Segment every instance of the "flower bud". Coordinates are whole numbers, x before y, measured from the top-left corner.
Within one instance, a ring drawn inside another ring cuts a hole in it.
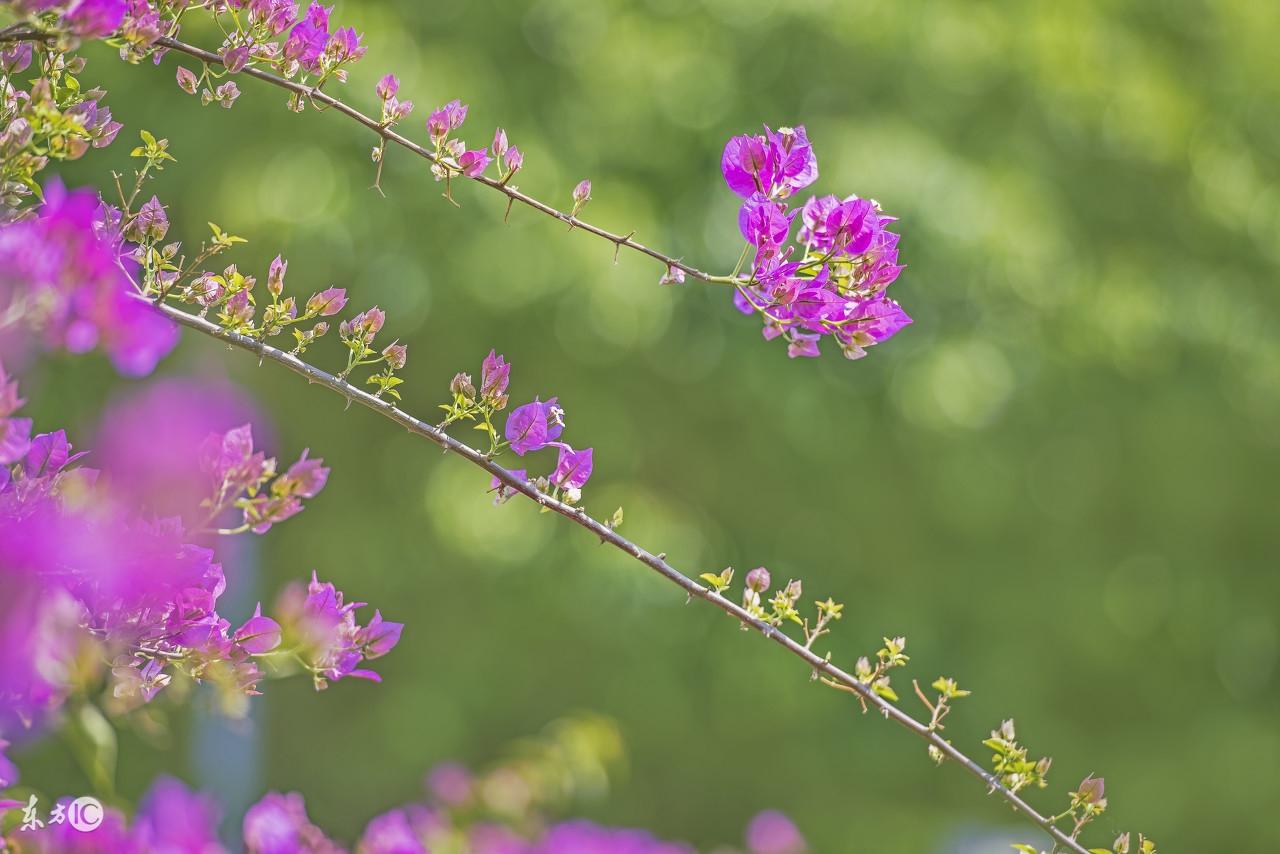
[[[413,109],[413,102],[409,100],[399,101],[393,98],[387,102],[387,111],[388,117],[395,121],[399,121],[409,115]]]
[[[387,364],[391,369],[396,370],[402,369],[405,365],[407,360],[407,345],[394,342],[382,350],[382,354]]]
[[[588,179],[584,179],[575,186],[572,196],[575,203],[580,206],[590,199],[591,187],[591,181]]]
[[[1081,802],[1088,804],[1098,804],[1104,801],[1105,789],[1105,779],[1088,776],[1081,783],[1077,790],[1077,796]]]
[[[124,236],[131,241],[139,243],[146,239],[155,242],[163,239],[169,228],[169,224],[165,210],[158,197],[154,196],[142,205],[125,230]]]
[[[271,263],[267,281],[267,288],[273,297],[279,297],[283,290],[283,283],[288,264],[279,254]]]
[[[242,45],[240,46],[224,48],[221,54],[223,64],[227,71],[231,73],[237,73],[243,69],[249,58],[249,50],[247,46]]]
[[[233,81],[228,81],[217,87],[215,94],[216,99],[222,107],[229,109],[233,104],[240,94],[237,84]]]
[[[366,340],[371,340],[374,335],[383,327],[385,320],[385,312],[375,306],[360,315],[360,324],[367,336]]]
[[[501,158],[505,155],[509,148],[508,139],[505,130],[499,126],[496,130],[491,148],[492,153],[495,158]]]
[[[789,581],[784,590],[784,595],[793,603],[799,600],[802,594],[802,584],[800,580],[797,579]]]
[[[13,42],[0,49],[0,68],[9,74],[17,74],[26,70],[31,64],[33,53],[32,43],[28,42]]]
[[[379,98],[384,101],[388,101],[395,97],[398,91],[399,83],[394,74],[387,74],[375,85],[375,90]]]
[[[507,363],[502,355],[498,355],[494,349],[482,362],[481,393],[486,399],[495,400],[504,396],[509,383],[511,365]]]
[[[523,164],[523,155],[516,146],[511,146],[508,150],[505,156],[505,161],[507,172],[513,174],[521,169]]]
[[[767,569],[763,567],[757,567],[746,574],[746,585],[749,590],[758,593],[763,593],[769,589],[771,581],[770,575]]]
[[[474,400],[476,392],[469,374],[459,372],[452,380],[450,386],[451,393],[468,401]]]
[[[685,281],[685,271],[679,267],[669,266],[659,281],[659,285],[683,284]]]
[[[311,314],[318,314],[322,316],[332,316],[338,313],[345,307],[347,300],[345,289],[332,287],[312,295],[306,303],[306,313]]]

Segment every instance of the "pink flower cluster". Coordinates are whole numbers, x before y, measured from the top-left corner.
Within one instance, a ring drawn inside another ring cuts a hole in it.
[[[0,312],[12,312],[25,322],[0,328],[0,335],[33,334],[48,346],[79,354],[100,347],[123,375],[147,375],[178,342],[178,329],[132,289],[125,264],[108,235],[113,229],[109,209],[101,205],[96,194],[89,190],[67,191],[58,182],[50,182],[38,216],[0,227]]]
[[[581,500],[581,491],[591,476],[593,468],[593,448],[577,450],[559,439],[565,427],[564,412],[555,396],[544,402],[538,398],[511,411],[505,422],[504,433],[507,446],[519,457],[549,447],[558,449],[557,465],[550,476],[538,478],[535,485],[572,504]],[[511,366],[504,357],[492,350],[482,363],[481,386],[478,400],[470,375],[457,374],[451,385],[457,404],[463,406],[462,417],[473,417],[476,412],[482,413],[486,421],[507,405]],[[496,477],[491,481],[491,489],[497,490],[497,501],[501,503],[512,496],[513,492]],[[528,479],[527,469],[515,469],[510,473],[524,481]],[[444,406],[445,411],[454,411],[448,406]]]
[[[885,292],[903,269],[898,263],[898,235],[886,228],[895,218],[883,215],[877,202],[852,196],[842,199],[835,196],[812,197],[798,210],[790,208],[785,200],[818,179],[817,161],[803,126],[773,130],[766,126],[764,135],[733,136],[726,145],[722,159],[722,174],[731,190],[744,199],[739,214],[739,225],[752,257],[750,278],[735,285],[734,302],[741,312],[762,314],[765,339],[784,338],[791,358],[819,356],[819,340],[831,335],[848,359],[866,356],[865,348],[888,339],[912,320]],[[796,247],[789,244],[796,214],[802,218],[799,233],[800,258],[792,260]]]
[[[64,703],[90,663],[108,669],[111,701],[122,710],[150,701],[177,676],[217,685],[230,706],[253,694],[273,653],[285,642],[320,686],[347,676],[377,678],[359,665],[388,653],[398,642],[402,626],[375,615],[366,627],[355,624],[356,603],[344,604],[342,594],[314,577],[305,594],[286,589],[275,609],[278,620],[258,611],[237,627],[218,613],[218,601],[227,584],[220,563],[178,516],[154,517],[139,508],[130,489],[114,490],[112,481],[128,480],[130,471],[113,471],[107,480],[81,465],[63,431],[31,436],[31,422],[14,414],[22,404],[16,384],[0,369],[0,618],[0,740],[11,741],[30,734]],[[246,525],[259,531],[301,510],[301,499],[318,493],[329,472],[306,454],[283,474],[274,476],[275,461],[254,449],[248,426],[210,437],[198,454],[212,495],[198,508],[211,517],[232,506],[242,509]],[[0,756],[0,787],[13,784],[17,771]],[[182,456],[190,460],[198,455],[190,446]]]
[[[462,126],[468,114],[468,106],[455,99],[430,113],[425,126],[436,153],[432,170],[437,180],[445,180],[455,174],[460,173],[472,178],[481,178],[492,163],[497,163],[498,180],[505,184],[523,167],[523,156],[518,147],[510,144],[505,130],[497,128],[489,148],[467,149],[465,141],[450,134]]]
[[[550,824],[532,834],[517,832],[505,824],[485,820],[459,824],[454,813],[466,800],[451,803],[436,799],[388,811],[368,822],[355,848],[359,854],[427,854],[434,850],[455,850],[461,844],[469,854],[695,854],[688,844],[662,841],[647,831],[609,827],[580,819]],[[107,808],[101,824],[87,837],[66,822],[20,832],[19,839],[34,850],[56,852],[89,850],[83,846],[91,840],[92,850],[122,854],[150,854],[154,852],[193,852],[226,854],[218,834],[220,811],[212,797],[195,792],[174,777],[162,776],[147,790],[131,823],[118,810]],[[242,821],[243,847],[251,854],[341,854],[347,850],[310,819],[303,797],[297,793],[270,792],[248,809]],[[808,847],[793,823],[781,813],[770,811],[757,815],[746,829],[746,854],[806,854]],[[0,813],[21,803],[0,801]],[[71,799],[57,801],[65,811]]]
[[[385,812],[368,823],[355,849],[363,854],[429,854],[441,845],[461,845],[471,854],[695,854],[695,849],[684,843],[663,841],[644,830],[609,827],[580,819],[554,823],[532,822],[540,831],[516,830],[495,820],[458,820],[479,806],[483,814],[483,805],[476,802],[476,783],[465,768],[450,765],[447,792],[437,781],[435,772],[428,779],[429,799]],[[244,819],[244,841],[250,854],[291,854],[298,851],[335,852],[343,850],[309,819],[301,794],[271,792],[249,810]],[[793,823],[781,813],[771,810],[757,815],[748,826],[745,842],[747,854],[807,854],[807,844]]]

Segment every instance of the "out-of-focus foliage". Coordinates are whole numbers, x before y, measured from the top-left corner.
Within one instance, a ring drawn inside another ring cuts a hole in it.
[[[422,162],[392,149],[376,194],[368,133],[334,115],[287,112],[282,92],[245,82],[234,110],[204,110],[176,89],[172,57],[159,68],[123,66],[103,47],[89,54],[130,137],[142,126],[168,137],[179,162],[156,187],[194,240],[207,217],[251,239],[235,258],[261,275],[279,250],[298,284],[346,286],[354,304],[379,304],[415,356],[401,388],[407,407],[430,418],[456,370],[472,370],[494,345],[514,363],[512,394],[557,394],[597,461],[587,508],[603,516],[624,505],[627,533],[692,573],[766,563],[780,578],[803,574],[807,594],[848,603],[827,644],[847,664],[891,633],[912,638],[912,673],[927,682],[943,671],[975,692],[948,720],[947,735],[968,749],[1011,714],[1034,752],[1054,756],[1052,809],[1086,773],[1106,774],[1111,807],[1098,832],[1140,827],[1173,850],[1275,851],[1280,837],[1268,811],[1280,794],[1276,493],[1279,441],[1280,73],[1274,61],[1280,8],[1264,2],[887,3],[747,0],[426,4],[367,0],[339,11],[366,33],[370,52],[343,91],[373,111],[375,80],[393,70],[419,108],[405,128],[453,96],[472,104],[464,136],[479,146],[499,124],[527,155],[520,187],[566,207],[580,178],[593,179],[590,219],[723,273],[738,257],[734,196],[722,186],[717,163],[724,138],[770,124],[805,123],[820,158],[816,192],[871,195],[899,216],[906,272],[894,288],[917,322],[863,362],[786,360],[716,287],[657,287],[662,268],[535,216],[476,186],[454,183],[461,211],[444,201]],[[918,743],[817,685],[793,661],[524,501],[492,508],[480,473],[271,367],[192,338],[160,370],[228,371],[264,401],[288,447],[308,445],[334,468],[327,493],[262,544],[267,591],[313,567],[409,624],[379,688],[342,684],[316,698],[304,684],[285,684],[262,704],[267,786],[305,789],[312,817],[349,840],[372,814],[418,794],[422,770],[444,758],[483,762],[497,746],[578,708],[617,717],[631,753],[630,778],[591,816],[705,844],[732,838],[764,806],[788,811],[820,851],[856,851],[855,834],[880,852],[987,851],[1016,820],[952,768],[935,769]],[[87,425],[120,382],[84,360],[47,363],[24,384],[38,421]],[[107,184],[107,167],[126,168],[127,149],[115,148],[63,170],[70,183]],[[122,767],[123,789],[143,789],[150,765]],[[334,341],[307,354],[340,368]]]

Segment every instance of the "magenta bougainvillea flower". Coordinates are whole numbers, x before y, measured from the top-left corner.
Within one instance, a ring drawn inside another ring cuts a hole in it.
[[[519,456],[541,449],[559,438],[564,428],[563,411],[558,405],[556,397],[544,402],[536,399],[532,402],[516,408],[508,417],[505,428],[505,437],[510,444],[511,450]]]
[[[559,443],[559,455],[557,465],[551,477],[551,483],[560,488],[581,490],[591,476],[593,463],[592,457],[593,449],[589,448],[577,451],[566,444]]]
[[[7,376],[2,363],[0,365],[0,466],[16,462],[25,456],[29,447],[32,427],[32,419],[13,415],[26,403],[18,394],[18,383]],[[0,478],[5,478],[5,474],[0,474]]]
[[[735,136],[727,143],[722,156],[722,172],[731,189],[741,197],[748,198],[757,193],[772,198],[785,198],[814,182],[818,176],[817,162],[803,126],[795,128],[781,128],[776,132],[766,127],[766,135]]]
[[[0,791],[15,784],[19,778],[18,771],[15,765],[5,755],[5,749],[9,746],[9,742],[0,738]]]
[[[443,141],[451,131],[458,129],[465,121],[468,111],[468,106],[461,103],[459,99],[454,99],[438,109],[430,113],[426,125],[430,138],[437,144]]]
[[[898,264],[898,235],[887,228],[895,219],[883,214],[875,201],[852,196],[842,199],[835,196],[811,197],[798,209],[791,209],[785,200],[817,179],[818,166],[804,127],[773,129],[766,127],[763,135],[734,136],[726,145],[722,158],[722,173],[730,189],[744,199],[739,212],[739,227],[752,252],[750,275],[735,283],[734,304],[742,313],[762,315],[765,339],[784,338],[790,357],[818,357],[822,338],[830,336],[849,359],[862,358],[870,345],[884,341],[912,321],[884,292],[904,268]],[[797,214],[802,218],[797,244],[790,245],[792,228]]]
[[[244,842],[249,854],[294,854],[305,851],[314,854],[339,854],[341,848],[329,840],[319,828],[310,822],[302,796],[296,793],[281,794],[272,791],[248,810],[243,821]]]
[[[63,18],[64,23],[73,33],[86,38],[102,37],[113,33],[121,24],[125,16],[127,5],[125,0],[77,0]]]
[[[101,347],[121,373],[133,376],[146,375],[177,344],[178,327],[136,294],[110,241],[98,235],[105,222],[96,193],[88,190],[68,192],[55,182],[50,182],[38,217],[0,227],[0,305],[26,304],[21,334],[33,335],[49,345],[78,353]],[[151,228],[160,227],[153,209]]]
[[[391,651],[399,641],[404,625],[384,620],[378,611],[367,626],[361,626],[356,622],[354,612],[366,604],[359,602],[344,602],[344,596],[332,583],[320,582],[314,571],[310,583],[305,589],[295,583],[283,591],[275,610],[279,614],[285,636],[307,662],[317,688],[327,687],[328,682],[350,677],[382,681],[376,672],[358,667],[364,661],[376,659]]]
[[[191,791],[185,784],[173,777],[161,776],[155,780],[141,801],[130,832],[135,849],[117,849],[118,851],[135,850],[139,852],[202,852],[209,854],[223,850],[218,837],[218,825],[221,811],[213,797]]]
[[[294,608],[283,602],[279,620],[258,610],[236,627],[217,610],[227,581],[211,549],[197,543],[200,533],[176,517],[157,517],[138,505],[137,491],[121,488],[135,473],[127,466],[105,478],[77,464],[84,455],[75,451],[62,430],[6,443],[6,459],[0,465],[0,739],[8,742],[42,726],[65,700],[76,672],[94,660],[109,664],[109,695],[122,709],[152,701],[179,675],[216,685],[229,708],[257,691],[264,665],[288,632],[319,686],[348,675],[378,678],[356,665],[385,655],[396,646],[403,627],[376,612],[366,627],[355,623],[353,612],[361,603],[343,604],[343,594],[315,579]],[[199,450],[192,429],[164,431],[167,443],[184,443],[185,451],[173,464],[203,469],[208,497],[201,508],[210,519],[232,505],[243,510],[246,528],[259,529],[289,516],[324,487],[329,470],[305,453],[285,473],[276,475],[275,461],[256,449],[248,425],[206,438]],[[21,400],[16,385],[2,374],[3,430],[20,436],[30,428],[14,429]],[[11,778],[15,772],[3,758],[0,773]]]
[[[465,150],[458,158],[458,165],[467,177],[477,177],[483,173],[491,162],[491,158],[485,149]]]
[[[511,366],[507,363],[502,355],[498,355],[495,350],[491,350],[489,355],[484,359],[482,366],[480,396],[486,400],[504,405],[507,398],[506,392],[509,384]]]
[[[747,847],[754,854],[804,854],[808,850],[806,842],[793,822],[785,815],[772,809],[761,813],[754,817],[748,826],[746,836]]]

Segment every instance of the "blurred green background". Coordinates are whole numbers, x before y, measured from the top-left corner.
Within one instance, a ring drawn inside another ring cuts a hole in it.
[[[917,322],[862,362],[791,360],[713,286],[657,287],[661,268],[519,208],[504,226],[501,196],[460,182],[447,203],[420,161],[393,149],[383,179],[387,199],[372,191],[371,134],[335,115],[288,113],[282,92],[245,80],[235,109],[204,108],[176,89],[172,56],[159,69],[121,65],[100,45],[89,53],[125,131],[122,143],[65,171],[69,181],[104,186],[142,126],[168,137],[179,162],[156,185],[184,239],[199,240],[209,219],[251,240],[233,259],[261,276],[277,250],[288,258],[291,288],[348,287],[354,308],[386,307],[389,333],[410,343],[406,406],[429,418],[456,370],[474,372],[491,346],[513,361],[513,400],[559,394],[574,445],[594,445],[597,469],[585,502],[598,516],[625,507],[625,533],[691,573],[762,564],[848,606],[829,646],[840,663],[874,651],[884,633],[905,634],[921,681],[946,673],[974,692],[949,720],[948,737],[985,759],[979,740],[1009,715],[1034,753],[1054,756],[1053,791],[1031,796],[1050,812],[1086,773],[1105,775],[1111,804],[1094,844],[1141,828],[1169,851],[1275,852],[1280,775],[1277,479],[1280,475],[1280,300],[1279,5],[1251,0],[1086,3],[701,0],[427,4],[341,1],[334,18],[364,31],[371,50],[342,93],[372,111],[374,80],[393,70],[418,108],[405,126],[419,139],[428,109],[456,96],[472,105],[462,136],[477,147],[501,124],[527,156],[519,187],[563,207],[580,177],[594,180],[588,218],[712,270],[728,271],[739,254],[734,202],[717,169],[724,139],[768,124],[806,124],[820,161],[819,193],[872,195],[899,218],[906,272],[893,290]],[[509,742],[577,709],[615,716],[630,748],[630,769],[609,798],[576,811],[709,846],[738,840],[747,817],[768,806],[791,813],[818,852],[990,852],[1035,835],[956,768],[935,769],[918,741],[820,686],[796,662],[577,530],[520,502],[493,509],[479,472],[276,368],[189,336],[160,374],[227,374],[252,392],[276,422],[281,457],[308,446],[334,467],[328,490],[299,518],[259,541],[263,596],[314,569],[408,625],[402,645],[381,664],[383,686],[341,683],[317,697],[302,680],[269,685],[260,709],[264,786],[305,791],[313,819],[350,840],[375,812],[418,795],[423,770],[446,757],[483,764]],[[49,360],[26,385],[37,418],[88,435],[104,402],[124,389],[101,360]],[[139,792],[158,766],[193,773],[180,756],[138,750],[121,758],[125,790]],[[336,340],[312,352],[321,365],[339,364]]]

